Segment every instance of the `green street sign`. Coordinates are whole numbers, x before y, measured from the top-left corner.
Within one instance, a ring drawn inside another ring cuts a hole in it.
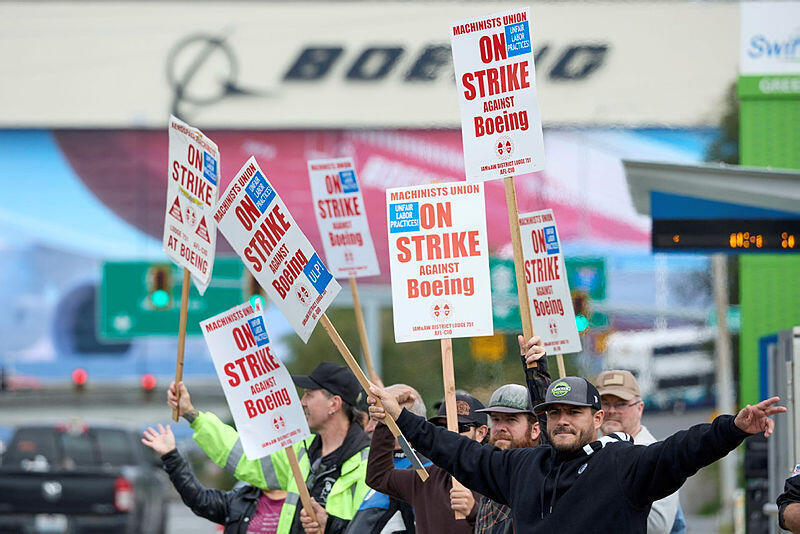
[[[600,301],[605,299],[606,295],[606,277],[605,260],[602,258],[565,258],[565,263],[569,286],[572,291],[583,291],[594,301]]]
[[[490,257],[490,275],[492,290],[492,302],[494,325],[495,331],[519,332],[521,328],[516,280],[513,260]],[[606,296],[606,281],[605,260],[601,258],[565,258],[565,265],[570,289],[583,291],[594,301],[604,300]],[[607,325],[607,317],[602,314],[594,313],[590,319],[588,326],[597,327]]]
[[[176,336],[178,331],[181,293],[182,270],[169,261],[159,262],[138,261],[134,262],[107,262],[103,264],[100,297],[98,301],[99,333],[102,339],[119,340],[145,336]],[[204,295],[200,296],[193,283],[190,289],[187,316],[187,335],[201,335],[199,322],[228,309],[247,300],[251,295],[245,295],[247,282],[244,269],[240,258],[216,258],[210,284]]]

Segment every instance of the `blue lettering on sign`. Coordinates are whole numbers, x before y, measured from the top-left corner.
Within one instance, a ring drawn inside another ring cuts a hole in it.
[[[795,61],[800,59],[800,35],[791,35],[782,40],[771,40],[763,35],[759,34],[754,36],[750,40],[750,46],[747,52],[751,58],[756,59],[763,57],[769,58]]]
[[[253,318],[248,320],[248,323],[257,345],[260,347],[269,343],[269,340],[264,321],[262,316],[257,316]]]
[[[389,209],[389,227],[390,233],[394,233],[414,231],[420,231],[419,202],[407,202],[402,203],[390,204]]]
[[[204,152],[204,158],[203,169],[204,177],[214,185],[217,185],[217,162],[208,152]]]
[[[553,254],[559,253],[559,246],[558,239],[555,226],[550,226],[543,229],[544,233],[546,249],[548,255]]]
[[[531,43],[528,20],[523,22],[505,26],[505,36],[507,52],[508,57],[511,57],[531,52]]]
[[[359,191],[358,186],[355,174],[351,169],[346,171],[340,171],[339,175],[342,188],[345,193],[354,193]]]
[[[333,277],[327,269],[316,253],[314,253],[307,265],[304,267],[303,272],[319,294],[323,293]]]
[[[245,185],[246,193],[254,203],[262,214],[266,212],[266,209],[276,196],[276,193],[261,173],[262,172],[257,171],[251,180]]]

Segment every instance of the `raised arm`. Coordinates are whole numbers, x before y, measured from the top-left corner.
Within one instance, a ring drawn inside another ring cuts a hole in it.
[[[183,502],[197,515],[219,524],[224,524],[229,510],[230,492],[207,488],[202,485],[193,473],[190,467],[180,454],[175,446],[175,441],[169,425],[165,428],[159,425],[158,431],[150,427],[144,431],[142,442],[160,454],[163,466]]]
[[[619,480],[631,501],[640,505],[647,505],[678,490],[688,477],[694,474],[700,469],[720,459],[736,448],[749,435],[763,431],[766,437],[771,434],[775,425],[770,416],[787,411],[784,407],[773,406],[779,399],[775,397],[753,406],[747,406],[735,416],[722,414],[710,424],[700,424],[679,432],[662,441],[646,446],[635,446],[616,456],[620,469],[617,470]]]
[[[370,390],[370,416],[381,421],[387,413],[396,418],[397,424],[411,443],[424,455],[431,459],[436,465],[453,475],[465,486],[502,504],[507,504],[512,479],[522,458],[534,449],[520,449],[504,451],[488,445],[484,446],[473,440],[461,435],[436,426],[400,407],[394,398],[385,391],[373,386]],[[376,397],[382,402],[382,408],[375,405]]]
[[[379,423],[373,432],[366,473],[366,481],[367,485],[379,492],[409,503],[413,501],[418,476],[414,470],[408,469],[395,469],[393,458],[394,446],[394,437],[386,425]]]
[[[182,382],[177,385],[173,382],[168,391],[168,405],[175,410],[177,406],[176,386],[181,388],[180,405],[179,414],[186,418],[194,432],[193,439],[212,461],[230,473],[236,478],[262,489],[273,490],[277,489],[286,490],[288,482],[292,476],[285,452],[281,450],[267,457],[256,460],[249,459],[244,453],[242,443],[236,430],[230,426],[225,424],[212,412],[198,412],[192,404],[188,390]]]

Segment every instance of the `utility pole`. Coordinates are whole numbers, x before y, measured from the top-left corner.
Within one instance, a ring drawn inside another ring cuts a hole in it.
[[[731,343],[727,320],[727,311],[729,303],[727,258],[724,254],[718,253],[712,256],[712,273],[713,293],[717,315],[717,329],[715,347],[716,363],[715,367],[716,383],[716,406],[719,414],[735,414],[735,399],[733,387],[733,368]],[[736,449],[721,460],[720,481],[720,487],[722,507],[722,524],[731,524],[733,520],[733,502],[737,481],[737,452]]]

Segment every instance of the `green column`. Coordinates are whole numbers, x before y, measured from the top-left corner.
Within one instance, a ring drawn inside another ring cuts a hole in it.
[[[740,338],[740,401],[742,405],[759,401],[759,353],[758,341],[760,337],[800,324],[800,254],[788,254],[782,255],[740,255],[740,299],[742,324]],[[774,75],[770,76],[739,76],[738,91],[740,102],[740,165],[800,169],[800,75]]]

